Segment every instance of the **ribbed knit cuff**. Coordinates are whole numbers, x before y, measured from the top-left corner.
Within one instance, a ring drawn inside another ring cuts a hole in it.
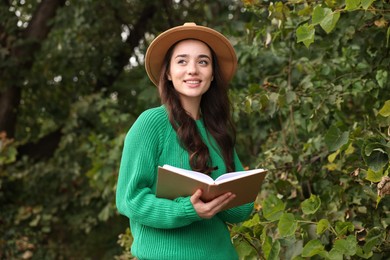
[[[185,211],[186,218],[192,222],[198,221],[202,219],[197,213],[193,206],[193,205],[190,200],[190,197],[184,197],[179,201],[182,203],[184,211]]]

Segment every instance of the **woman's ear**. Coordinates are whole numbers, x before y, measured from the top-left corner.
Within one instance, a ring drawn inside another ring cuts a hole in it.
[[[167,72],[166,75],[168,80],[171,81],[172,81],[172,79],[169,72]]]

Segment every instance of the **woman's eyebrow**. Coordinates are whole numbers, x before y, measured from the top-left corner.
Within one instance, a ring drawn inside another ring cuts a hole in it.
[[[212,59],[208,56],[210,55],[202,54],[201,54],[197,57],[200,58],[206,58],[210,60]]]
[[[187,54],[179,54],[174,57],[175,58],[186,58],[190,56]],[[201,54],[196,57],[198,58],[206,58],[211,60],[210,56],[206,54]]]

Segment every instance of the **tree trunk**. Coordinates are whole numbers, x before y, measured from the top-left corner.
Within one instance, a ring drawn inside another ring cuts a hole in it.
[[[64,0],[43,0],[37,7],[27,28],[19,36],[25,44],[13,46],[10,51],[11,55],[10,59],[15,60],[15,65],[10,69],[13,71],[4,70],[0,73],[0,77],[4,79],[10,79],[7,81],[3,81],[4,84],[8,84],[10,85],[3,86],[0,95],[0,132],[5,131],[8,138],[12,138],[15,136],[18,108],[20,103],[23,79],[24,72],[30,70],[33,63],[33,56],[39,49],[42,42],[47,36],[51,28],[49,25],[49,21],[54,17],[57,9],[66,2]]]

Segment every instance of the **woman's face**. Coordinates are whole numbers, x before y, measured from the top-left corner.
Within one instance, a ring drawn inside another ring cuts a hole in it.
[[[200,100],[201,96],[208,90],[213,79],[213,72],[212,55],[208,46],[201,41],[189,39],[190,40],[184,40],[180,42],[174,47],[170,62],[170,66],[167,75],[168,79],[172,82],[175,89],[180,95],[181,100],[198,99]]]

